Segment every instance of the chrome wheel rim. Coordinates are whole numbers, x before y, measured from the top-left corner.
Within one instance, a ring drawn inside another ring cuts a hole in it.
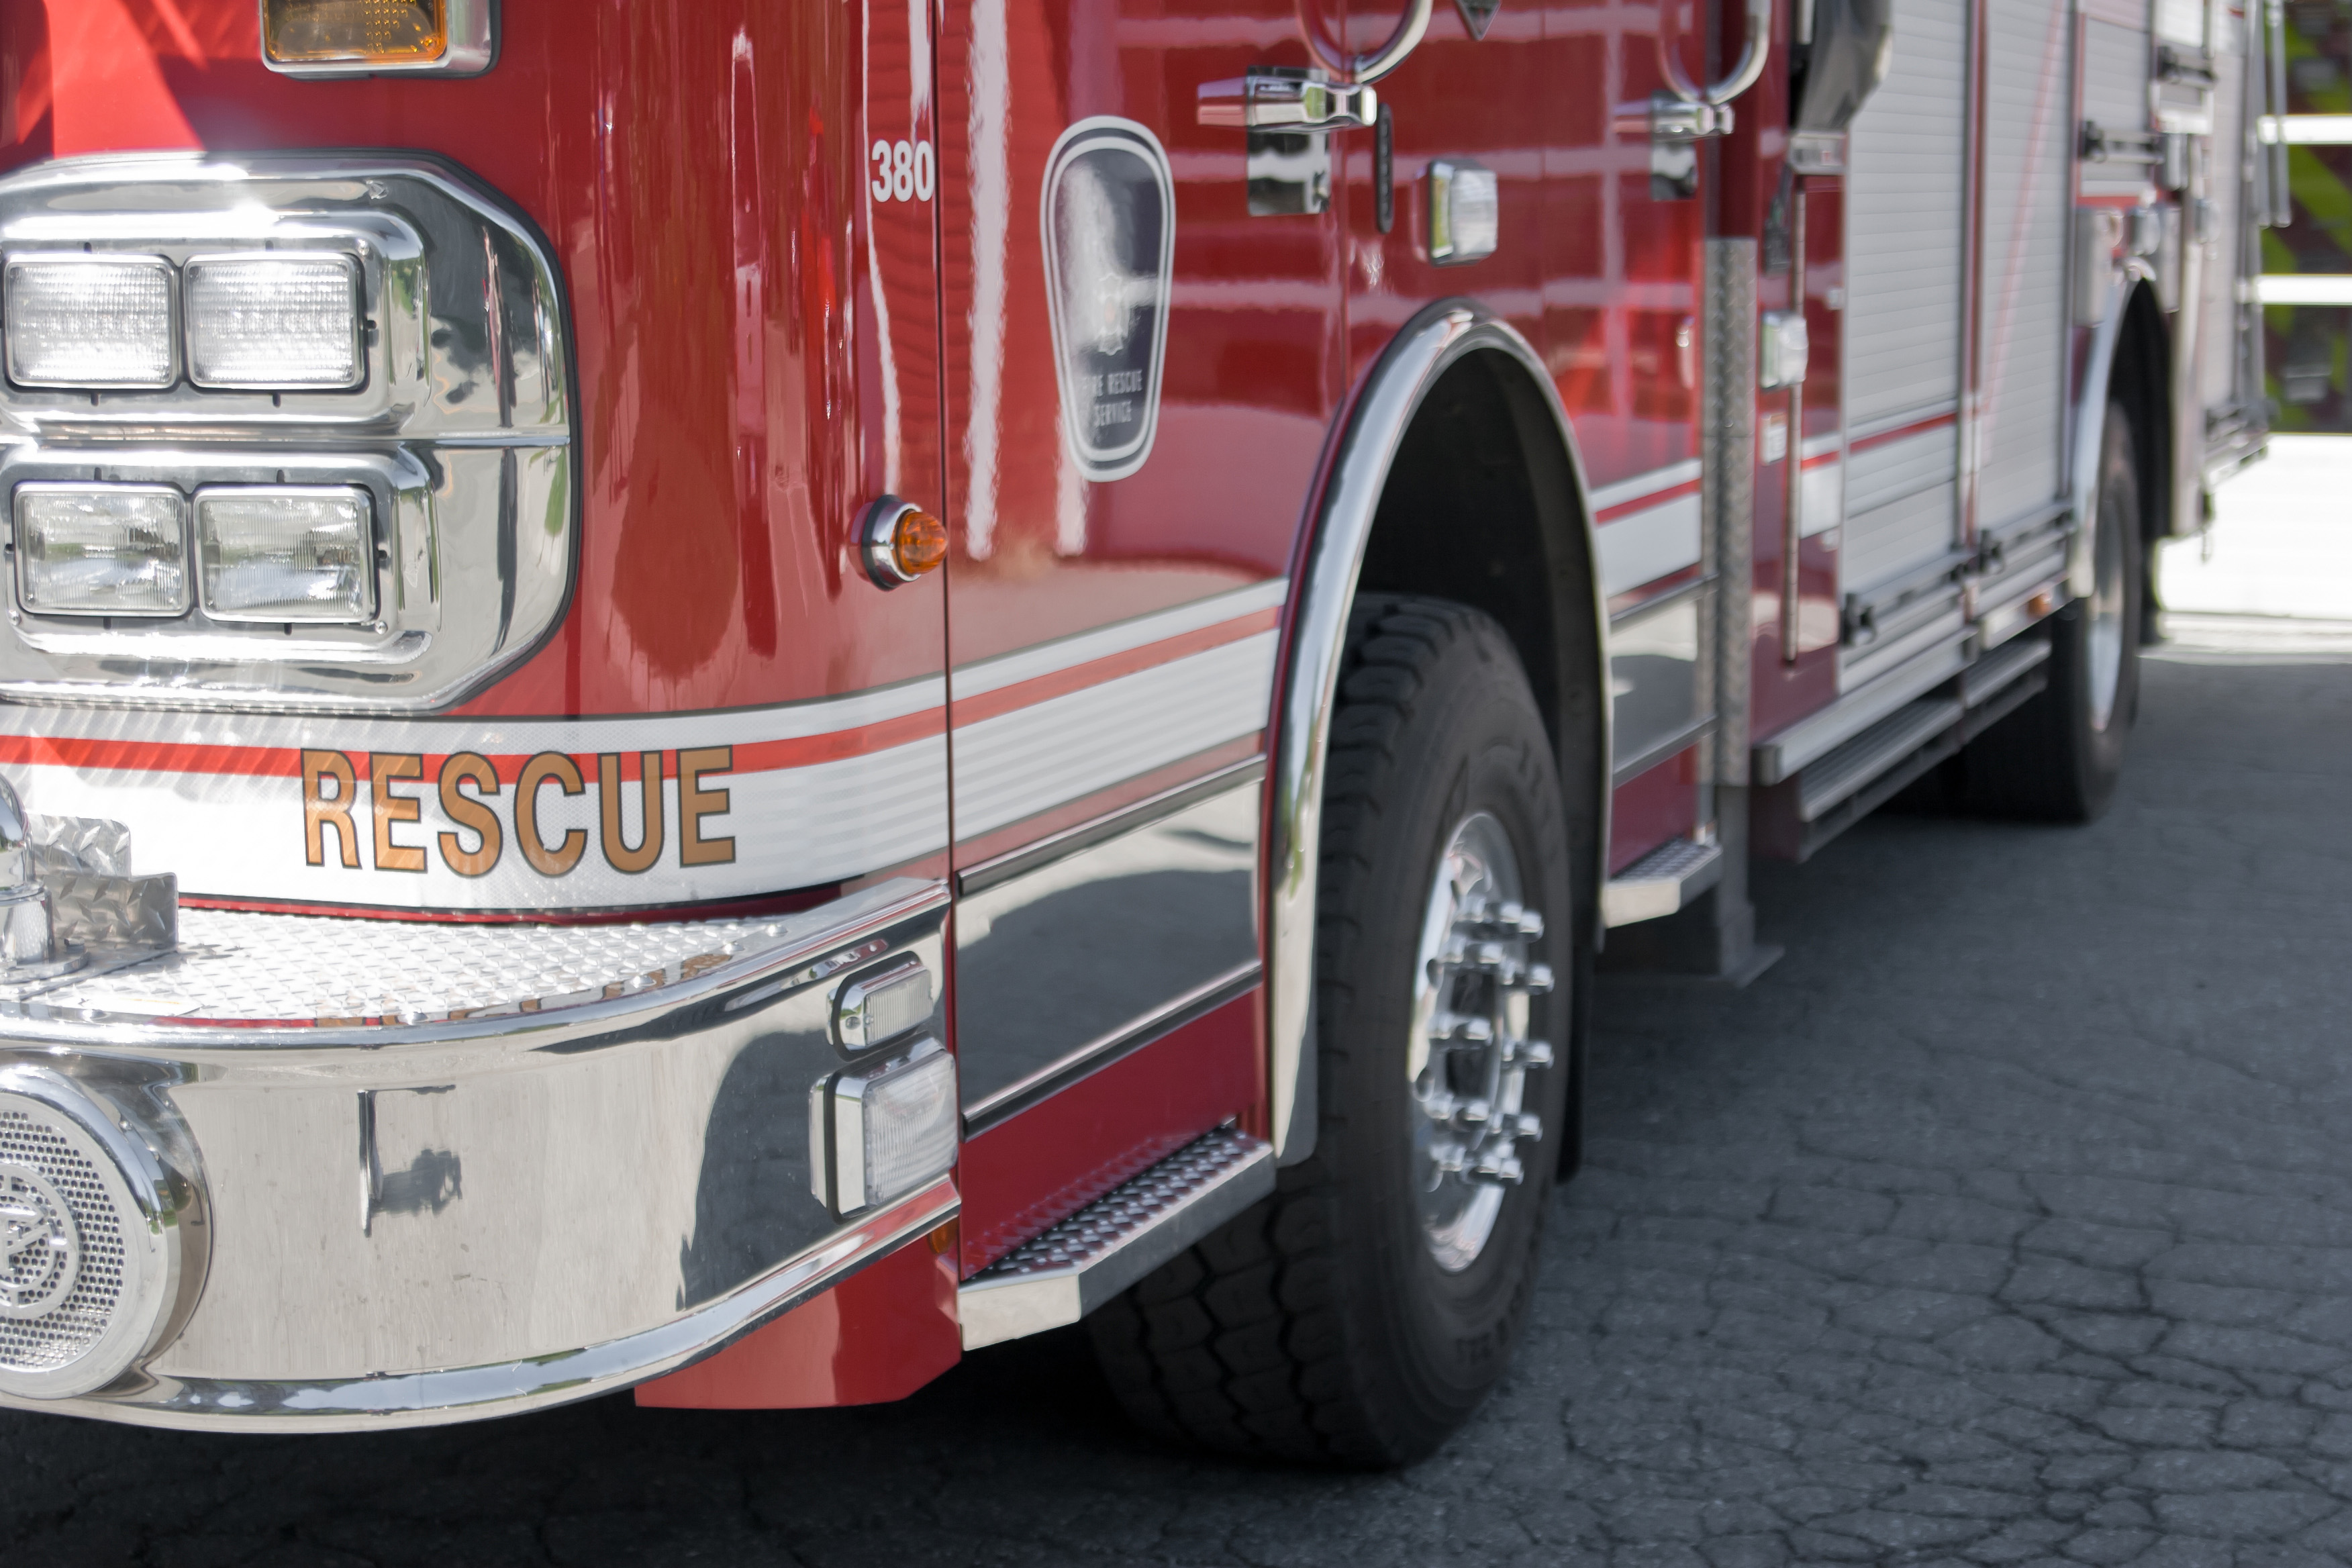
[[[1441,1268],[1456,1273],[1476,1262],[1493,1235],[1507,1189],[1525,1176],[1517,1144],[1542,1137],[1540,1119],[1528,1110],[1528,1071],[1550,1064],[1550,1047],[1527,1038],[1530,996],[1551,988],[1551,972],[1529,956],[1545,926],[1540,912],[1526,908],[1518,858],[1500,820],[1484,811],[1463,817],[1449,833],[1429,889],[1416,961],[1408,1060],[1413,1174],[1424,1241]]]
[[[2126,521],[2112,502],[2103,499],[2095,544],[2095,586],[2085,610],[2089,622],[2086,638],[2089,713],[2092,729],[2104,732],[2112,720],[2118,692],[2125,648],[2125,589],[2119,531]]]

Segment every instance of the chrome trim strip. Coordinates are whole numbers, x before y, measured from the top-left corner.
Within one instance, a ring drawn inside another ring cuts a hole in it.
[[[1922,652],[1902,667],[1838,698],[1832,703],[1755,745],[1754,766],[1757,784],[1768,785],[1779,783],[1958,672],[1968,663],[1967,646],[1969,634],[1964,630]]]
[[[1003,1087],[964,1110],[964,1136],[972,1138],[999,1125],[1046,1098],[1077,1078],[1156,1039],[1241,994],[1258,983],[1264,967],[1254,960],[1181,994],[1150,1013],[1074,1050],[1051,1064]]]
[[[1612,631],[1643,616],[1702,595],[1717,582],[1713,576],[1702,574],[1611,614],[1609,624]]]
[[[53,1012],[46,995],[68,992],[76,977],[0,1002],[0,1025],[7,1042],[65,1046],[95,1051],[150,1054],[182,1062],[293,1056],[322,1068],[338,1048],[359,1048],[373,1063],[381,1052],[421,1047],[470,1047],[485,1065],[524,1051],[573,1053],[667,1036],[679,1021],[751,991],[775,994],[779,977],[785,979],[876,932],[947,904],[945,882],[895,879],[799,915],[779,916],[776,945],[756,947],[677,980],[571,1005],[546,1005],[529,996],[501,1004],[499,1012],[376,1023],[256,1026],[99,1012],[68,999]],[[440,1048],[434,1060],[447,1070],[465,1071],[475,1062]],[[378,922],[352,920],[354,929],[375,930]]]
[[[56,1402],[0,1396],[0,1406],[184,1430],[339,1432],[383,1430],[511,1415],[593,1398],[684,1368],[960,1214],[961,1202],[950,1178],[942,1176],[907,1198],[845,1226],[825,1241],[736,1289],[658,1327],[606,1342],[521,1361],[346,1381],[287,1383],[159,1378],[135,1382],[105,1393]]]
[[[1515,330],[1471,300],[1453,300],[1431,305],[1398,333],[1370,371],[1340,430],[1299,576],[1284,674],[1274,773],[1266,936],[1269,971],[1269,1114],[1277,1158],[1286,1164],[1312,1152],[1315,1096],[1309,1040],[1321,796],[1328,742],[1349,616],[1377,509],[1391,465],[1426,392],[1454,363],[1476,352],[1496,352],[1517,362],[1551,411],[1571,477],[1588,559],[1597,563],[1591,507],[1574,434],[1539,354]],[[1594,758],[1601,844],[1608,839],[1610,717],[1605,700],[1599,705],[1600,742]],[[1608,615],[1594,565],[1591,617],[1599,642],[1597,668],[1607,671]]]
[[[958,894],[969,897],[1120,834],[1175,814],[1225,789],[1255,781],[1265,773],[1265,758],[1262,755],[1232,764],[965,868],[956,874]]]
[[[1693,721],[1689,726],[1612,769],[1612,790],[1622,785],[1702,741],[1717,728],[1717,720],[1711,715]]]

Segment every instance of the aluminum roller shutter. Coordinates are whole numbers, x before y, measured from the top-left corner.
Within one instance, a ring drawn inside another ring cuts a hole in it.
[[[2150,127],[2149,69],[2151,47],[2146,32],[2094,17],[2084,21],[2084,103],[2080,118],[2099,124],[2104,130],[2137,135],[2145,134]],[[2118,162],[2085,162],[2082,167],[2082,192],[2087,196],[2138,196],[2152,174],[2146,164]]]
[[[1894,0],[1894,48],[1887,77],[1852,125],[1847,181],[1845,424],[1850,436],[1893,428],[1954,408],[1958,392],[1962,270],[1966,0]],[[1854,453],[1849,468],[1847,513],[1840,555],[1844,591],[1858,592],[1946,552],[1954,538],[1952,468],[1922,473],[1912,453],[1882,448]]]
[[[1981,377],[1984,403],[1980,425],[1976,515],[1979,534],[1992,535],[2038,514],[2060,493],[2068,328],[2065,241],[2071,215],[2074,142],[2069,9],[2047,0],[1986,0],[1989,24],[1985,140]]]

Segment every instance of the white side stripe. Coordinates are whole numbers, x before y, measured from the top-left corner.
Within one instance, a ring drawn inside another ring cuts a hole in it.
[[[953,734],[955,825],[958,838],[971,837],[1262,729],[1267,720],[1278,634],[1267,631],[960,728]]]

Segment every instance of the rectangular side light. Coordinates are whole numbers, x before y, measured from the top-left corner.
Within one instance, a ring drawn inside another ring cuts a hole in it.
[[[448,48],[447,0],[263,0],[264,52],[273,64],[415,65],[439,60]]]
[[[119,616],[175,616],[188,610],[190,599],[184,498],[170,486],[86,485],[28,482],[18,486],[15,494],[14,541],[19,602],[30,614]]]
[[[843,1215],[858,1212],[902,1196],[950,1168],[956,1158],[960,1113],[954,1062],[936,1039],[927,1037],[877,1067],[847,1068],[819,1080],[811,1092],[811,1173],[814,1194]]]
[[[359,487],[217,487],[196,493],[196,531],[203,606],[207,615],[221,621],[357,623],[372,620],[376,604],[371,497]]]
[[[1438,265],[1459,265],[1479,260],[1496,252],[1499,238],[1499,193],[1496,174],[1490,168],[1465,160],[1441,160],[1431,163],[1428,174],[1429,255]]]
[[[0,285],[5,293],[5,337],[7,377],[19,385],[100,389],[169,387],[176,379],[173,279],[169,264],[158,257],[76,253],[58,255],[26,254],[8,258]]]
[[[355,257],[335,252],[275,252],[191,258],[184,268],[184,307],[190,379],[201,387],[262,390],[351,388],[364,378],[359,267]]]

